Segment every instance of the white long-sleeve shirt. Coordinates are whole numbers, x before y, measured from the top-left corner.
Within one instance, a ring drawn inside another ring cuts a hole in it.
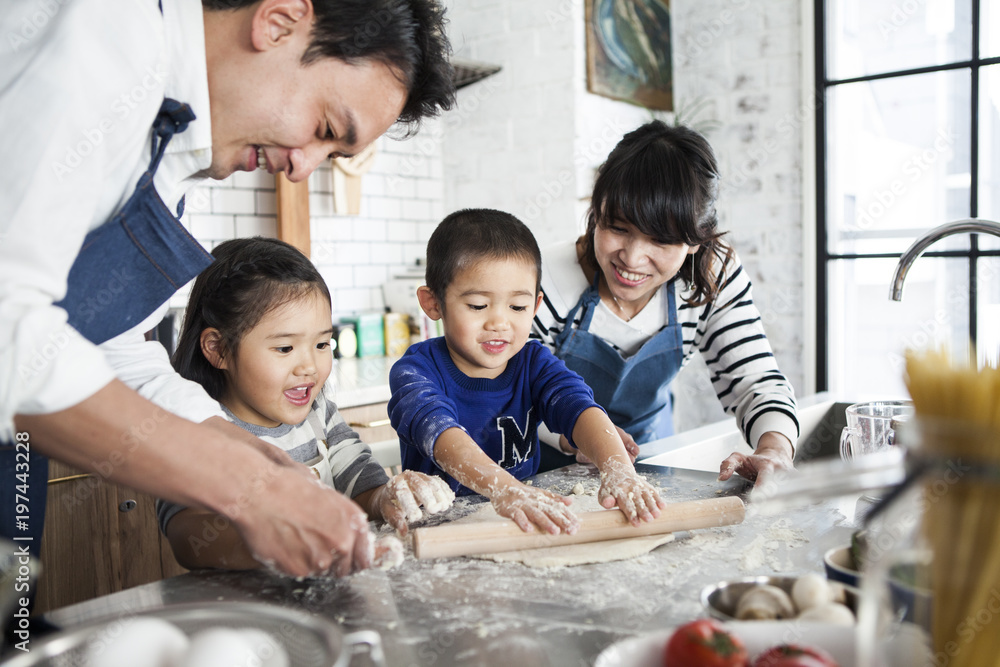
[[[682,288],[684,281],[677,281],[676,305],[683,335],[683,366],[698,349],[712,374],[711,380],[718,398],[726,412],[735,416],[746,441],[755,448],[763,433],[774,431],[785,435],[794,446],[798,436],[795,398],[792,388],[777,365],[752,298],[750,280],[736,256],[721,279],[723,287],[712,303],[692,307],[683,301],[691,292]],[[536,317],[533,335],[554,349],[556,336],[567,326],[580,327],[580,311],[572,322],[565,322],[569,312],[590,285],[578,263],[575,241],[543,249],[542,291],[545,297]],[[637,316],[626,323],[602,303],[603,317],[593,317],[590,333],[603,338],[627,357],[667,323],[666,301],[661,291]]]
[[[175,375],[161,345],[145,342],[142,335],[164,316],[166,304],[139,326],[97,348],[66,325],[66,311],[53,305],[65,296],[68,273],[87,233],[110,219],[130,196],[150,160],[151,125],[165,96],[189,103],[198,118],[172,139],[155,177],[156,190],[173,210],[183,193],[200,179],[193,176],[211,164],[211,130],[202,9],[199,0],[164,0],[162,15],[157,0],[65,0],[51,3],[6,3],[0,18],[0,133],[0,269],[0,440],[12,430],[14,414],[44,414],[68,408],[96,393],[116,376],[166,409],[198,422],[222,412],[200,387]]]

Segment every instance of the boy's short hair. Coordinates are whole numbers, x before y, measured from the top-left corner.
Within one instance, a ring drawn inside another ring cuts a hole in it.
[[[542,270],[540,250],[530,229],[516,217],[508,213],[491,209],[465,209],[449,214],[437,227],[428,240],[425,279],[426,285],[443,306],[447,288],[453,281],[457,272],[482,259],[523,259],[534,263],[536,270],[536,295],[540,290]]]

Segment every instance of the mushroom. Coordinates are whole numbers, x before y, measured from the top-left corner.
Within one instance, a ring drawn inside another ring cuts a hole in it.
[[[775,586],[766,584],[752,587],[740,597],[736,611],[736,618],[740,620],[769,620],[791,618],[795,616],[795,608],[791,599],[785,591]]]

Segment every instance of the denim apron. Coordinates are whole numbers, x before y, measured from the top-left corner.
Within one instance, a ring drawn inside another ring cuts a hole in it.
[[[66,298],[56,304],[67,311],[70,325],[95,344],[103,343],[137,325],[171,297],[176,291],[208,266],[213,258],[184,228],[163,202],[153,186],[153,178],[168,143],[175,134],[184,131],[195,116],[188,105],[166,98],[153,125],[152,157],[147,170],[139,180],[133,193],[119,213],[87,235],[69,273]],[[0,536],[20,537],[37,556],[41,544],[48,476],[48,460],[31,446],[28,467],[13,445],[0,442]],[[21,522],[15,512],[15,475],[30,466],[28,503],[31,521]],[[178,217],[183,211],[183,198],[178,206]]]
[[[67,294],[57,305],[68,311],[68,323],[94,344],[100,344],[137,325],[210,264],[213,258],[182,225],[178,219],[183,212],[184,199],[179,204],[176,218],[163,202],[153,186],[153,179],[166,147],[173,135],[184,131],[195,116],[187,105],[168,98],[163,102],[153,127],[151,163],[137,184],[134,192],[121,211],[106,223],[88,234],[69,274]]]
[[[564,330],[556,337],[556,355],[564,361],[567,367],[581,375],[594,392],[595,401],[605,409],[613,422],[631,435],[638,444],[673,435],[673,425],[669,385],[679,371],[683,358],[682,326],[678,323],[673,280],[665,285],[668,301],[668,324],[642,345],[638,352],[626,358],[606,341],[589,331],[600,300],[598,285],[601,274],[598,270],[593,284],[582,296],[567,316]],[[572,324],[581,308],[582,312],[579,328],[573,328]]]

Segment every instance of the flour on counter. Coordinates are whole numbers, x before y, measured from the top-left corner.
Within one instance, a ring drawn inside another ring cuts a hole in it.
[[[779,519],[773,523],[761,534],[757,535],[745,549],[740,558],[740,570],[746,572],[758,570],[766,565],[776,572],[785,572],[793,570],[794,566],[788,554],[789,550],[803,546],[809,542],[802,531],[791,527],[791,523],[786,519]],[[780,559],[783,554],[784,562]]]

